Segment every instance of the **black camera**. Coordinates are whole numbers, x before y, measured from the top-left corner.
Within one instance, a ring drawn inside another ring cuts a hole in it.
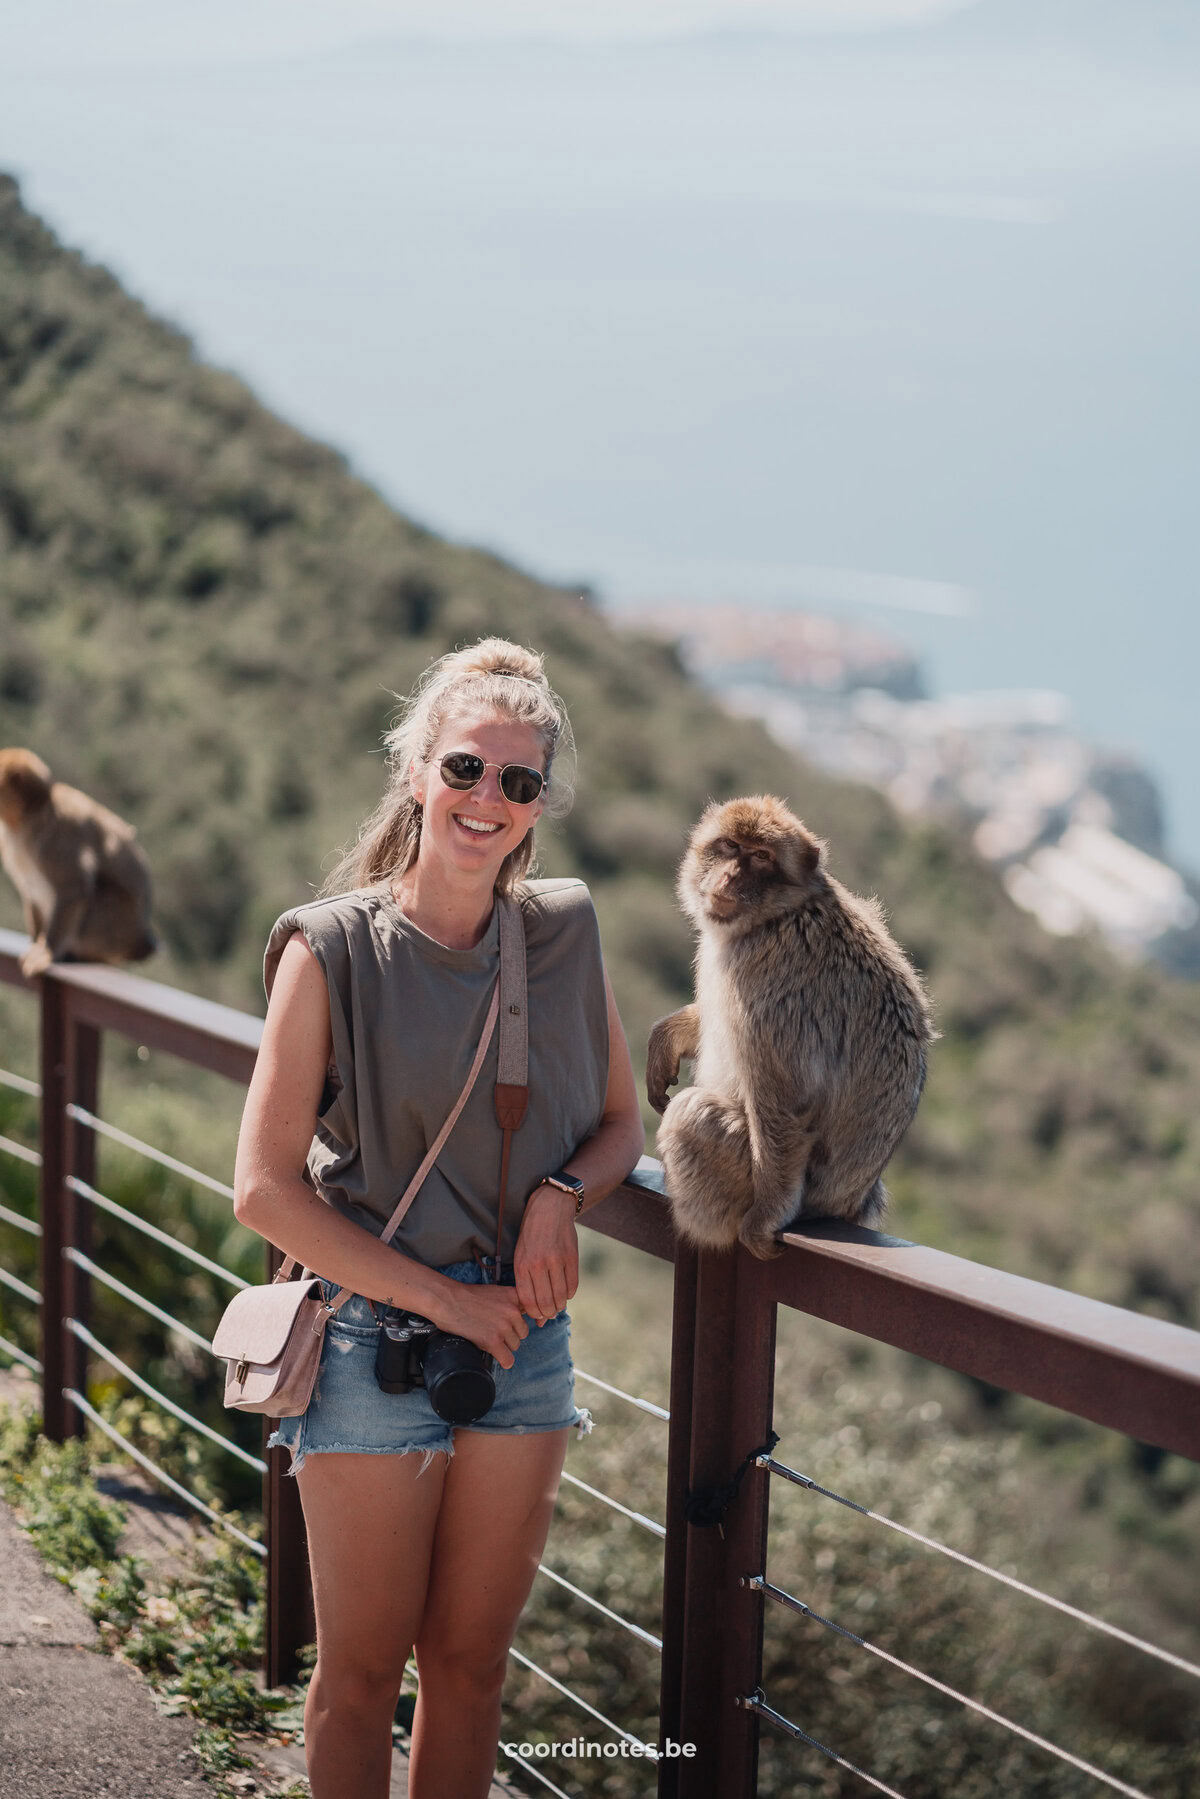
[[[402,1394],[423,1387],[436,1414],[449,1424],[467,1425],[481,1418],[494,1404],[496,1362],[492,1356],[463,1337],[439,1331],[427,1318],[390,1306],[384,1312],[375,1361],[375,1377],[383,1392]]]

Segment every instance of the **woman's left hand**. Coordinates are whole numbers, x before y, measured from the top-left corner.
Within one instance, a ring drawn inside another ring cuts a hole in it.
[[[533,1191],[526,1204],[514,1257],[517,1294],[522,1310],[540,1325],[558,1314],[578,1289],[578,1247],[573,1197],[557,1189],[542,1184]]]

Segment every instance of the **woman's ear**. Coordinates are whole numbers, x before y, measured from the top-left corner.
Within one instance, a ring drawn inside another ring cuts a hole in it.
[[[423,807],[425,802],[425,784],[426,770],[423,764],[414,756],[410,761],[409,769],[410,789],[417,802]]]

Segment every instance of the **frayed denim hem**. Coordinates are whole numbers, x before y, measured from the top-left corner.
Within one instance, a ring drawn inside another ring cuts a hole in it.
[[[499,1426],[488,1425],[486,1413],[477,1423],[453,1427],[458,1430],[467,1430],[482,1434],[505,1435],[522,1435],[552,1433],[566,1429],[574,1430],[578,1438],[586,1437],[595,1427],[591,1413],[585,1408],[577,1408],[574,1417],[559,1423]]]
[[[296,1476],[310,1455],[327,1454],[389,1455],[422,1454],[423,1460],[416,1478],[424,1474],[437,1454],[444,1454],[449,1458],[454,1454],[453,1443],[432,1446],[416,1445],[389,1447],[368,1446],[351,1444],[303,1445],[294,1446],[284,1440],[280,1432],[276,1431],[268,1439],[267,1448],[284,1447],[289,1450],[291,1459],[285,1475]]]

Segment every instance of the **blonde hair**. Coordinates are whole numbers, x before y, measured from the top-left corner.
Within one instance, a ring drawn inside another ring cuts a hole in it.
[[[397,879],[415,863],[419,849],[423,811],[411,786],[412,764],[427,765],[445,725],[453,717],[495,715],[533,728],[541,739],[544,758],[546,815],[559,816],[571,806],[570,780],[552,772],[556,757],[573,753],[573,739],[565,708],[548,683],[540,654],[496,636],[444,655],[429,666],[406,701],[399,721],[385,735],[387,786],[379,805],[360,827],[355,845],[345,851],[325,882],[318,898]],[[497,890],[508,893],[533,865],[535,846],[532,826],[520,844],[503,860],[496,881]]]

